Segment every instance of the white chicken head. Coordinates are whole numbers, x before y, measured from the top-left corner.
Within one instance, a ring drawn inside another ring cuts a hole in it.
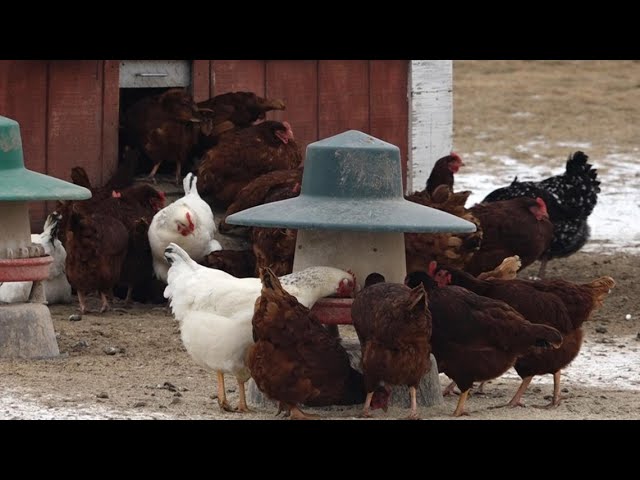
[[[193,234],[197,226],[196,222],[196,218],[194,214],[190,209],[184,206],[178,208],[175,212],[174,219],[177,231],[183,236],[187,236]]]
[[[356,283],[354,275],[350,272],[342,270],[337,268],[325,266],[313,266],[283,277],[286,278],[285,284],[291,283],[300,285],[317,292],[318,298],[326,296],[352,297],[355,290]]]

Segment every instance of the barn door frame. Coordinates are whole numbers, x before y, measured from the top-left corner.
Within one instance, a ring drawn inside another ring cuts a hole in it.
[[[410,66],[408,92],[410,101],[409,110],[407,188],[408,193],[425,188],[427,179],[437,159],[449,154],[452,150],[453,130],[453,60],[412,60]]]

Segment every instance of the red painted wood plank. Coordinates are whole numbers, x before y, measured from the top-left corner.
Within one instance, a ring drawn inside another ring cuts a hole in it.
[[[250,91],[255,93],[260,96],[265,96],[265,60],[212,60],[212,74],[213,94],[216,95],[223,93],[235,91]]]
[[[317,61],[268,60],[266,66],[266,96],[273,99],[278,98],[284,100],[287,107],[285,111],[274,111],[267,114],[267,119],[286,120],[291,124],[296,141],[304,150],[308,144],[318,139],[318,104]]]
[[[408,60],[371,60],[370,65],[370,134],[380,139],[398,146],[401,154],[403,173],[403,180],[406,186],[406,178],[408,147]]]
[[[369,133],[369,62],[365,60],[320,60],[318,67],[319,111],[319,138],[322,139],[352,129]]]
[[[86,170],[92,184],[100,185],[102,174],[101,154],[102,146],[102,97],[103,75],[102,61],[90,60],[75,61],[51,61],[49,81],[48,142],[48,174],[60,178],[69,180],[71,167],[81,166]]]
[[[0,115],[15,119],[20,125],[20,129],[26,168],[42,173],[46,173],[46,118],[47,96],[47,60],[1,60],[0,65]],[[32,202],[29,207],[32,232],[40,232],[46,216],[46,207],[45,202]]]
[[[192,79],[191,92],[196,102],[204,101],[210,98],[211,86],[210,87],[211,71],[211,60],[192,60]]]
[[[102,142],[101,161],[102,165],[101,174],[101,185],[104,185],[111,177],[117,168],[118,162],[119,108],[119,72],[120,60],[104,60],[103,63],[102,127]]]

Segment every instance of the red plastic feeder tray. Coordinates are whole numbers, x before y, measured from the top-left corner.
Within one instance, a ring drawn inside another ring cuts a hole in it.
[[[50,255],[41,257],[16,259],[0,259],[0,282],[34,281],[47,279],[49,272],[49,265],[54,261]]]
[[[315,303],[311,310],[323,324],[334,325],[343,325],[352,324],[351,314],[352,298],[322,298]]]

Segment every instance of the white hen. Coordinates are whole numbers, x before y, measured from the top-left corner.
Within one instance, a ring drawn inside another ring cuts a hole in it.
[[[183,180],[185,196],[179,199],[157,212],[153,218],[148,231],[149,242],[152,250],[153,266],[156,277],[166,282],[169,266],[164,257],[164,250],[171,242],[180,246],[194,259],[199,262],[210,252],[222,249],[220,243],[214,239],[216,228],[213,214],[210,207],[200,196],[197,190],[196,184],[197,177],[190,173]]]
[[[216,371],[218,378],[218,403],[222,409],[232,410],[226,400],[224,381],[224,373],[233,374],[238,381],[240,398],[239,411],[247,411],[244,383],[251,377],[245,363],[246,350],[253,343],[252,320],[255,303],[261,293],[262,284],[259,278],[237,278],[222,271],[198,265],[179,245],[170,244],[164,253],[169,263],[168,283],[163,296],[169,299],[174,316],[180,323],[181,338],[188,352],[197,364]],[[319,298],[335,294],[342,296],[351,296],[355,286],[352,274],[336,268],[318,266],[280,277],[281,285],[301,303],[310,309]]]
[[[42,234],[31,234],[31,241],[42,245],[46,254],[53,257],[53,261],[50,265],[48,278],[43,283],[47,304],[71,303],[72,298],[71,287],[66,277],[65,270],[66,250],[57,238],[58,223],[61,217],[56,211],[47,217]],[[32,282],[10,282],[0,283],[0,303],[18,303],[28,301],[32,286]]]

